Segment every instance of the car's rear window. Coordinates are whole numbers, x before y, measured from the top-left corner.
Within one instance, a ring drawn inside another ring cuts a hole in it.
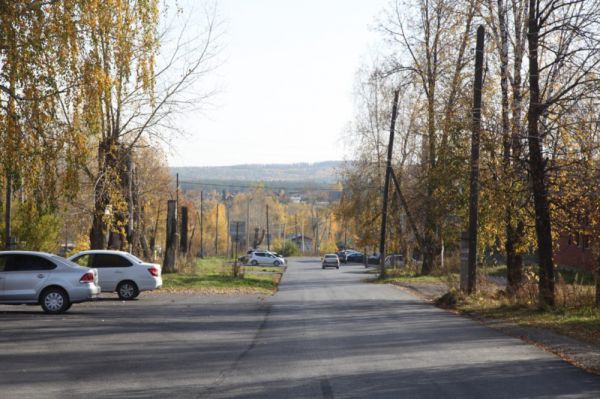
[[[326,255],[325,258],[332,259],[334,259],[338,257],[335,255]]]

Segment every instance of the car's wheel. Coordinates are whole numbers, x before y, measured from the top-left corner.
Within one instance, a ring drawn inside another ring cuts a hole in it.
[[[258,264],[259,263],[255,260],[253,260],[250,262],[252,266],[257,266]]]
[[[117,291],[118,295],[121,300],[131,300],[135,298],[139,295],[139,290],[137,286],[134,282],[130,281],[122,281],[117,287]]]
[[[280,266],[281,263],[277,260],[275,261],[274,262],[274,266]]]
[[[45,313],[53,314],[57,314],[62,313],[69,309],[71,305],[68,295],[63,289],[57,287],[55,288],[50,288],[46,290],[41,294],[40,299],[40,303]]]

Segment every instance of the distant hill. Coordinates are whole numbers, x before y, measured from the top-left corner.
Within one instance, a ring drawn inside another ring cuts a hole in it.
[[[326,161],[315,163],[273,164],[260,164],[206,167],[170,167],[172,175],[179,173],[180,180],[190,182],[230,182],[233,184],[240,182],[260,182],[284,184],[285,182],[292,183],[296,183],[300,182],[318,185],[326,185],[336,183],[338,179],[337,169],[342,165],[342,161]]]

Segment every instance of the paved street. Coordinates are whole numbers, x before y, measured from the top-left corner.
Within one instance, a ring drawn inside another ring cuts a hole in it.
[[[365,284],[364,266],[344,266],[340,269],[321,270],[318,260],[301,259],[290,262],[278,294],[263,301],[255,297],[195,297],[180,295],[143,295],[131,304],[111,299],[72,307],[70,313],[59,317],[46,316],[36,307],[0,307],[0,363],[0,390],[2,398],[45,397],[100,397],[293,398],[551,398],[600,398],[600,379],[565,363],[553,355],[464,318],[432,307],[393,287]]]

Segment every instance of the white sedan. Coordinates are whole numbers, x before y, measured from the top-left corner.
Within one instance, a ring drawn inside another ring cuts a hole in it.
[[[91,267],[97,269],[98,273],[98,282],[101,288],[102,292],[116,292],[122,300],[130,300],[136,298],[140,292],[158,289],[162,286],[161,268],[159,264],[148,263],[144,262],[130,253],[120,251],[102,250],[89,250],[80,252],[70,257],[69,260],[83,266]]]

